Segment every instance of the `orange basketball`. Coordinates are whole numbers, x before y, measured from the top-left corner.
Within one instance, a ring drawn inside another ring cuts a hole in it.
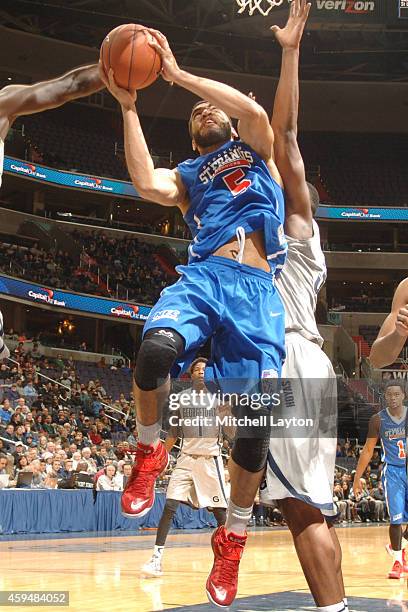
[[[128,90],[135,89],[142,89],[152,84],[157,78],[161,70],[161,57],[147,42],[153,38],[144,25],[136,24],[124,24],[114,29],[105,37],[100,50],[100,56],[106,74],[113,68],[116,83],[121,87]]]

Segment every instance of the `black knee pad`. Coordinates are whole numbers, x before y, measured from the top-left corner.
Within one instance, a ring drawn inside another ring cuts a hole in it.
[[[143,340],[138,355],[134,375],[135,382],[140,389],[144,391],[151,391],[157,389],[167,378],[174,362],[182,353],[184,349],[184,341],[181,335],[175,331],[167,328],[156,328],[148,331]]]
[[[247,471],[254,473],[258,472],[265,468],[266,464],[270,440],[269,438],[238,438],[235,440],[231,455],[232,458],[235,463]]]

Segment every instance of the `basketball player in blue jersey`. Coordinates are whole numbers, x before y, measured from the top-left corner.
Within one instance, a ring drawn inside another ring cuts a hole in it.
[[[20,116],[33,114],[58,107],[72,100],[92,94],[104,88],[104,84],[100,77],[98,64],[75,68],[65,74],[54,79],[29,85],[10,85],[3,88],[0,92],[0,187],[2,178],[4,154],[4,145],[7,134],[13,123]],[[4,325],[3,316],[0,310],[0,362],[11,355],[4,341]]]
[[[354,479],[353,488],[356,500],[363,490],[360,481],[370,461],[379,438],[382,449],[382,460],[384,464],[382,475],[384,492],[390,519],[390,526],[389,531],[391,546],[386,548],[394,558],[393,566],[387,578],[398,579],[408,572],[408,560],[402,548],[402,525],[408,523],[408,491],[406,457],[406,432],[407,408],[404,404],[405,394],[405,387],[400,381],[394,380],[388,382],[385,389],[385,397],[386,407],[370,419],[367,439],[358,462]]]
[[[174,170],[155,169],[144,138],[135,106],[136,93],[118,89],[111,70],[108,87],[121,104],[124,123],[126,160],[132,181],[142,197],[165,206],[179,206],[194,237],[189,252],[189,265],[179,267],[181,277],[176,284],[166,289],[147,320],[135,370],[135,395],[138,425],[138,450],[132,476],[122,496],[122,510],[127,516],[140,517],[150,510],[154,502],[154,481],[167,464],[168,454],[159,437],[162,405],[168,394],[170,371],[174,376],[186,369],[200,346],[212,335],[212,366],[206,370],[207,379],[216,379],[223,390],[245,393],[253,390],[248,381],[278,378],[284,354],[284,311],[274,284],[275,273],[284,265],[286,242],[283,229],[284,205],[282,182],[273,158],[273,132],[266,112],[254,101],[228,85],[193,75],[179,68],[166,39],[160,32],[150,29],[153,39],[152,45],[161,56],[163,78],[192,92],[203,99],[193,107],[189,123],[192,145],[198,156],[182,163]],[[217,529],[212,541],[215,558],[213,569],[207,582],[207,593],[212,602],[227,608],[234,599],[237,589],[238,566],[246,540],[245,526],[251,515],[253,502],[265,468],[270,432],[261,430],[258,439],[236,438],[230,463],[231,495],[225,527]],[[230,116],[238,119],[239,141],[233,141]],[[238,381],[233,390],[231,381]]]

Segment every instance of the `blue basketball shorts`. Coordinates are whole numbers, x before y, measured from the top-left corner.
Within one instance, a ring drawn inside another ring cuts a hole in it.
[[[408,523],[408,496],[407,473],[405,467],[395,466],[391,464],[385,464],[383,471],[382,478],[385,497],[386,502],[391,524],[404,524]]]
[[[280,376],[282,363],[285,355],[285,326],[283,305],[270,273],[219,256],[211,256],[204,261],[176,268],[182,277],[173,285],[165,289],[146,321],[144,333],[155,328],[169,328],[176,331],[185,339],[185,350],[170,374],[176,377],[188,369],[199,348],[211,337],[212,341],[211,359],[206,368],[206,381],[216,380],[224,392],[233,391],[243,393],[253,388],[253,382]]]

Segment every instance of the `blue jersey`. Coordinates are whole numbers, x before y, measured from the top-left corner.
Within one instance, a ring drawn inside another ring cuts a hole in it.
[[[251,147],[241,141],[229,141],[215,151],[194,159],[190,159],[178,165],[178,170],[188,194],[190,206],[184,218],[194,236],[189,248],[189,263],[205,260],[209,256],[235,236],[239,226],[247,233],[262,229],[265,237],[265,250],[272,272],[279,271],[283,266],[286,256],[287,246],[283,228],[284,218],[284,201],[283,190],[272,177],[266,163]]]
[[[391,416],[387,409],[384,409],[379,412],[380,418],[380,438],[382,449],[382,461],[387,464],[402,467],[406,467],[406,425],[407,409],[405,406],[401,420]]]

